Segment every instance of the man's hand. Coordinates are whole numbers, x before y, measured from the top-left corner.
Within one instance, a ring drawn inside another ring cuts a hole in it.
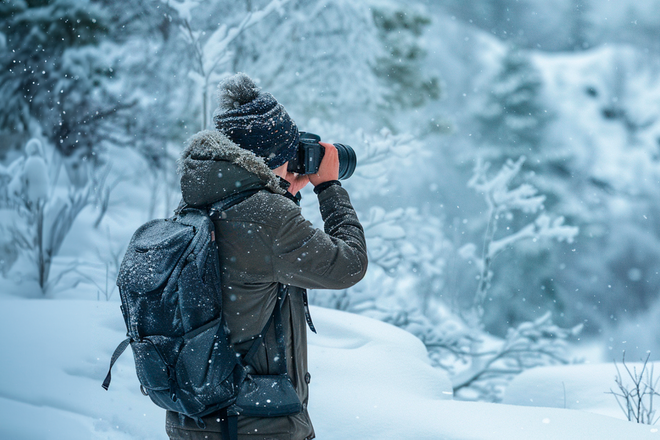
[[[299,191],[309,183],[309,179],[307,175],[300,175],[296,173],[292,173],[288,171],[288,161],[286,163],[277,168],[273,170],[274,174],[288,181],[290,185],[288,190],[292,195],[296,195]]]
[[[307,175],[300,175],[286,171],[284,178],[286,180],[291,184],[288,190],[292,195],[296,195],[301,189],[308,184],[310,180]]]
[[[337,149],[331,143],[319,142],[325,149],[324,156],[322,160],[317,174],[308,174],[309,181],[315,186],[328,181],[338,180],[339,170],[339,162]]]

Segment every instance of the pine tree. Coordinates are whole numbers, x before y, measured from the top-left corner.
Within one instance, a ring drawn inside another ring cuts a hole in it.
[[[107,47],[100,48],[108,32],[109,25],[101,8],[88,1],[53,0],[6,2],[0,3],[0,26],[5,33],[6,49],[0,55],[0,68],[4,72],[0,79],[0,95],[3,101],[3,110],[0,114],[0,130],[11,133],[24,133],[24,137],[41,132],[65,157],[76,153],[87,157],[104,140],[103,130],[107,129],[119,110],[129,105],[120,101],[107,84],[115,77]]]
[[[538,72],[524,52],[512,47],[507,52],[503,59],[500,69],[490,86],[490,92],[484,107],[477,115],[477,119],[480,129],[480,140],[485,146],[500,150],[503,155],[510,157],[522,154],[529,155],[538,152],[541,147],[545,128],[551,117],[544,105],[541,98],[542,80]]]
[[[589,33],[591,24],[589,20],[590,5],[588,0],[572,0],[571,17],[571,24],[569,42],[569,46],[576,51],[587,50],[590,46]]]
[[[431,100],[440,98],[440,87],[438,77],[426,74],[422,68],[426,52],[421,41],[422,34],[431,21],[425,10],[419,6],[399,4],[385,4],[373,8],[373,17],[387,56],[379,57],[375,66],[375,72],[385,83],[389,91],[387,95],[387,102],[394,107],[405,108],[418,107]]]

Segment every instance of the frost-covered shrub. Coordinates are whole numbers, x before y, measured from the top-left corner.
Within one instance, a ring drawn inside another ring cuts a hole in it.
[[[452,379],[455,396],[468,400],[500,401],[507,383],[516,375],[528,369],[540,366],[570,363],[567,351],[567,341],[580,333],[582,326],[566,329],[556,326],[552,321],[550,312],[535,320],[522,323],[515,327],[511,327],[504,338],[494,338],[487,334],[473,330],[470,335],[471,343],[465,352],[452,352],[462,364]]]
[[[19,256],[25,257],[28,266],[17,267],[16,272],[22,272],[23,277],[36,280],[43,294],[50,293],[66,273],[71,272],[75,266],[65,269],[52,278],[51,271],[53,260],[57,255],[65,238],[70,231],[78,214],[90,203],[91,184],[84,187],[70,186],[66,199],[57,194],[53,182],[57,174],[56,165],[46,161],[43,147],[39,140],[31,139],[25,147],[26,157],[19,158],[8,168],[13,173],[8,188],[8,195],[1,208],[5,210],[0,227],[9,241],[3,245],[5,260],[2,266],[3,276],[9,276],[9,268],[15,263]]]
[[[614,362],[618,374],[615,378],[616,385],[616,390],[610,389],[610,393],[616,398],[618,404],[622,411],[626,416],[628,420],[643,424],[654,425],[660,418],[657,414],[657,408],[654,404],[654,398],[660,397],[660,378],[655,374],[653,362],[649,366],[650,353],[648,353],[639,372],[636,367],[630,368],[626,363],[624,350],[622,357],[622,368]]]
[[[564,219],[560,217],[553,219],[542,212],[544,199],[531,184],[523,183],[517,186],[514,183],[520,172],[525,159],[521,157],[517,162],[509,161],[492,177],[488,175],[489,164],[477,163],[473,176],[468,185],[484,197],[487,205],[487,226],[483,243],[479,245],[468,243],[458,250],[459,255],[471,262],[478,272],[477,287],[471,307],[460,314],[469,330],[467,338],[471,342],[457,350],[453,347],[445,350],[464,366],[452,377],[455,393],[464,399],[499,400],[506,383],[515,375],[529,368],[555,363],[566,363],[565,341],[579,332],[582,326],[571,329],[563,329],[553,324],[550,311],[535,320],[519,323],[509,322],[505,336],[501,338],[492,337],[484,331],[484,319],[489,312],[494,320],[502,320],[507,315],[503,307],[491,310],[493,303],[492,280],[497,275],[493,270],[493,260],[500,254],[527,241],[538,245],[551,239],[571,242],[578,233],[578,228],[564,225]],[[502,233],[498,227],[507,217],[511,218],[517,213],[524,213],[537,218],[512,230],[508,225]],[[441,343],[436,347],[444,350]]]
[[[371,310],[382,318],[385,312],[394,314],[386,320],[397,321],[396,314],[427,313],[443,291],[443,280],[447,256],[451,246],[443,235],[442,223],[439,218],[411,207],[392,207],[380,204],[377,197],[397,190],[398,179],[405,177],[406,163],[425,158],[419,143],[410,134],[394,134],[386,128],[375,134],[368,134],[361,130],[352,132],[340,126],[322,123],[318,120],[312,120],[309,125],[311,130],[322,135],[352,145],[358,156],[359,164],[353,177],[345,182],[365,230],[369,260],[369,268],[365,279],[352,288],[337,292],[314,292],[312,298],[315,304],[366,314]],[[307,217],[318,219],[317,210],[310,207]]]

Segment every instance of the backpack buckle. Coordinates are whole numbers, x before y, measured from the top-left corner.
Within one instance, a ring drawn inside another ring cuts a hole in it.
[[[221,216],[219,209],[213,208],[209,210],[209,217],[213,220],[218,220]]]

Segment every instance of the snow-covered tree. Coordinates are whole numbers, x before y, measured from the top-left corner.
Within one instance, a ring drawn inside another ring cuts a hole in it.
[[[371,130],[380,128],[382,124],[375,124],[371,116],[375,110],[384,104],[385,87],[373,70],[378,58],[386,53],[381,41],[368,3],[345,0],[292,0],[287,4],[285,16],[278,20],[268,20],[244,35],[239,39],[241,50],[235,53],[235,70],[247,72],[258,81],[259,85],[273,94],[286,108],[303,130],[308,120],[319,118],[341,123],[353,129],[360,127]]]
[[[110,25],[102,8],[90,1],[50,0],[37,2],[3,2],[0,6],[0,24],[5,35],[6,49],[0,52],[0,66],[5,73],[0,77],[0,92],[5,106],[0,116],[0,130],[23,133],[28,137],[41,133],[65,156],[89,156],[103,144],[119,111],[130,107],[131,103],[122,101],[119,94],[111,86],[114,74],[109,47],[103,44]]]
[[[275,11],[282,14],[284,5],[290,0],[272,0],[261,9],[252,10],[251,4],[249,4],[248,10],[241,14],[240,19],[236,24],[230,25],[218,23],[208,36],[204,29],[197,29],[193,17],[196,8],[201,3],[197,0],[167,1],[163,3],[176,10],[180,33],[187,45],[192,57],[189,75],[194,80],[201,91],[201,129],[207,129],[210,121],[210,113],[209,109],[210,99],[209,93],[211,84],[215,84],[227,74],[232,56],[231,46],[243,32],[261,22],[270,14]]]
[[[526,158],[522,157],[515,162],[509,160],[494,177],[490,178],[487,173],[490,165],[478,161],[473,176],[468,185],[483,196],[486,202],[488,223],[480,255],[475,244],[469,243],[458,250],[462,257],[472,262],[479,273],[477,290],[475,294],[472,308],[478,320],[482,322],[486,301],[489,297],[489,292],[493,278],[492,263],[497,256],[508,249],[525,240],[539,241],[550,239],[561,241],[572,242],[578,232],[578,228],[564,225],[564,217],[552,219],[544,213],[539,214],[534,220],[516,230],[511,231],[509,227],[505,228],[507,232],[503,234],[498,231],[501,222],[513,218],[516,211],[526,214],[536,215],[542,210],[545,196],[537,194],[537,189],[528,184],[522,184],[514,188],[509,187],[520,172]]]
[[[543,84],[541,76],[525,52],[511,46],[503,58],[500,70],[488,86],[487,100],[477,113],[476,118],[479,128],[478,140],[490,151],[486,155],[493,158],[498,156],[507,158],[516,157],[522,154],[532,156],[538,153],[542,146],[544,131],[552,115],[541,94]]]
[[[591,27],[590,12],[591,6],[589,0],[571,0],[571,14],[569,15],[571,19],[571,27],[570,31],[569,44],[575,51],[585,50],[591,47],[591,40],[590,35]]]
[[[552,219],[542,212],[545,198],[531,185],[524,183],[517,186],[512,184],[520,172],[525,159],[521,157],[515,162],[509,160],[493,178],[488,175],[489,165],[478,161],[468,185],[484,197],[487,205],[487,226],[480,252],[475,244],[468,243],[457,251],[461,256],[471,262],[478,272],[476,292],[471,307],[462,313],[463,333],[461,338],[448,338],[442,335],[434,342],[427,344],[437,350],[440,365],[447,365],[447,357],[464,364],[455,369],[452,381],[456,395],[467,399],[490,400],[499,400],[508,380],[526,369],[548,364],[568,362],[565,347],[566,340],[581,330],[579,326],[572,329],[563,329],[553,324],[550,311],[535,319],[505,322],[506,332],[502,338],[496,338],[484,332],[484,318],[490,313],[491,320],[502,321],[507,316],[500,306],[495,308],[491,284],[495,275],[492,263],[498,255],[525,242],[531,242],[538,247],[550,240],[572,242],[578,232],[578,228],[564,225],[563,217]],[[508,225],[503,233],[498,230],[505,221],[512,218],[515,213],[534,215],[536,219],[512,231]]]
[[[391,2],[379,4],[373,7],[373,17],[379,32],[379,36],[387,52],[384,56],[379,57],[374,68],[376,73],[384,82],[388,91],[386,97],[387,106],[386,111],[390,112],[394,109],[399,108],[419,107],[430,100],[438,99],[440,95],[439,78],[424,71],[424,66],[423,62],[426,55],[426,51],[422,43],[422,36],[426,27],[431,23],[431,19],[427,11],[419,4],[404,4]]]

